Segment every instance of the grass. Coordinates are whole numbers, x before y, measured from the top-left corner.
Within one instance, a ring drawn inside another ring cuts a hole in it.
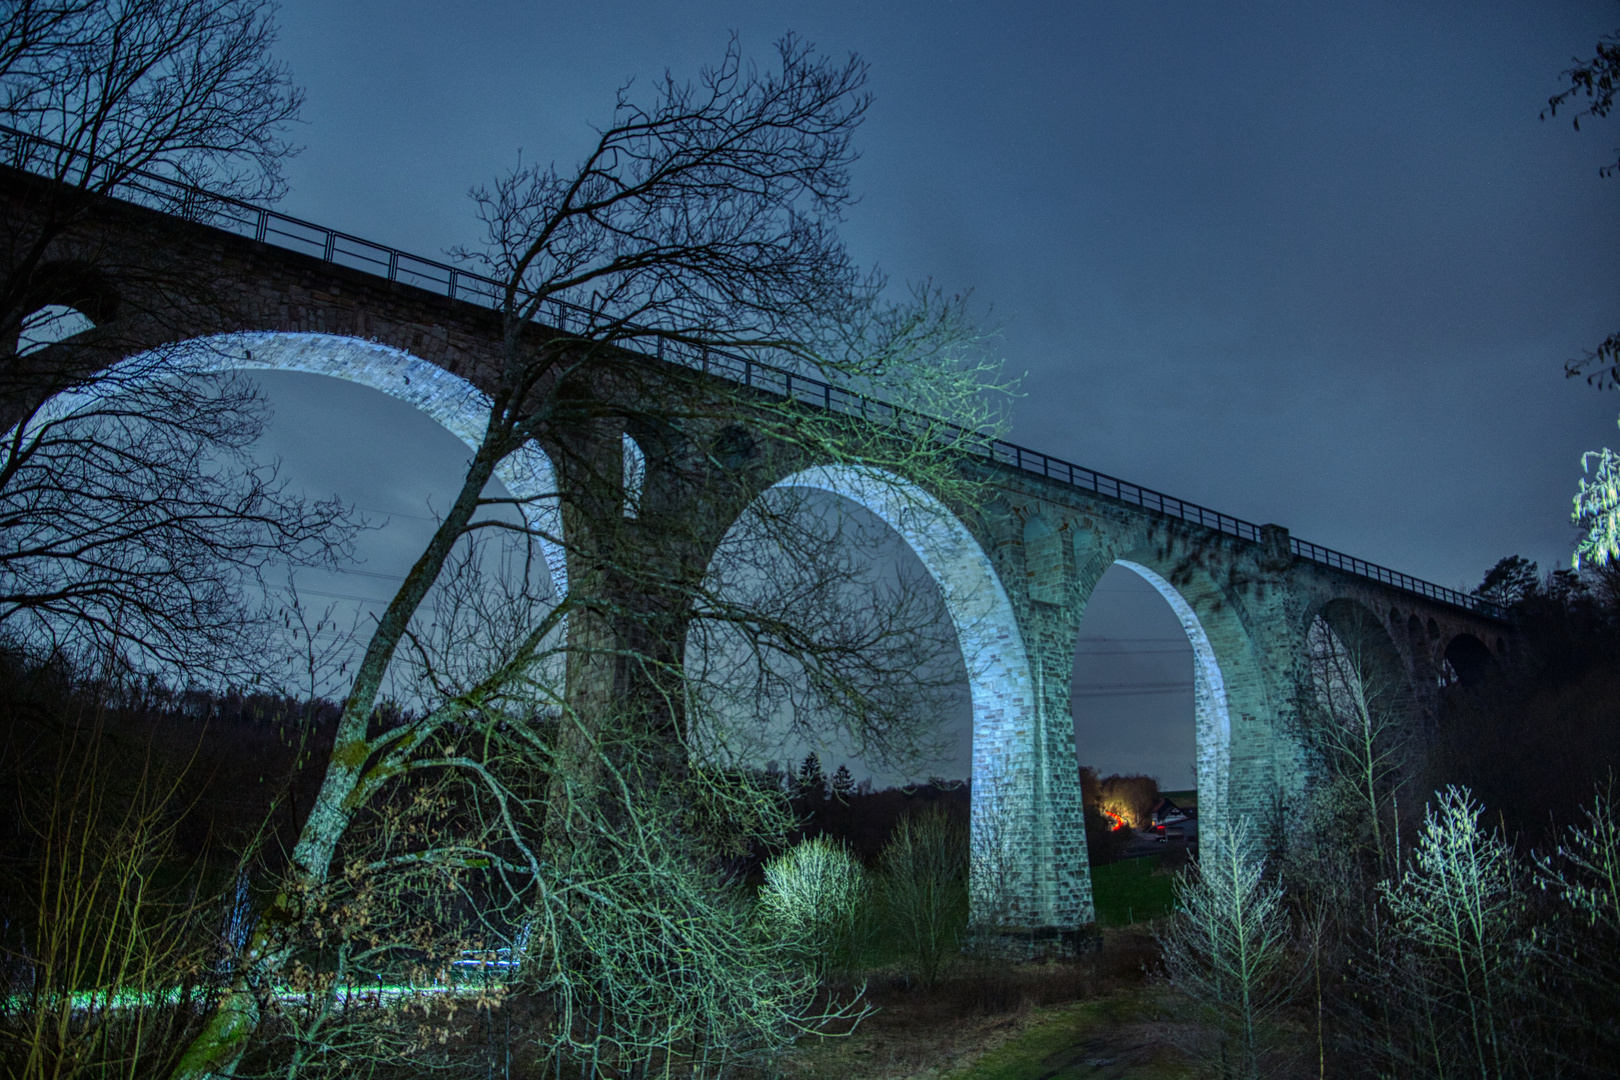
[[[862,972],[869,1003],[877,1008],[848,1038],[807,1038],[782,1062],[779,1075],[786,1080],[935,1080],[962,1075],[981,1080],[981,1073],[972,1070],[989,1055],[1002,1054],[989,1067],[1014,1069],[1007,1077],[1091,1076],[1135,1080],[1169,1080],[1173,1075],[1140,1070],[1176,1057],[1167,1037],[1174,1027],[1157,1018],[1159,993],[1148,985],[1147,970],[1158,958],[1154,940],[1140,929],[1107,929],[1095,948],[1063,961],[1017,963],[961,956],[933,988],[906,982],[896,969]],[[1111,1062],[1101,1073],[1063,1072],[1071,1063]],[[1023,1072],[1035,1063],[1045,1067]]]
[[[1091,868],[1093,893],[1098,923],[1107,926],[1123,926],[1156,919],[1174,911],[1173,878],[1169,873],[1157,873],[1162,859],[1161,855],[1152,855]]]
[[[1136,990],[1112,993],[1106,997],[1059,1006],[1034,1017],[1020,1033],[959,1071],[944,1073],[948,1080],[1099,1080],[1176,1080],[1191,1075],[1180,1056],[1162,1040],[1164,1026],[1149,992]]]

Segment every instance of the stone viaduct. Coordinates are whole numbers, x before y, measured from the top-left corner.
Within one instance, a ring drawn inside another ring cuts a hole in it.
[[[980,506],[944,506],[927,492],[900,489],[855,467],[809,462],[754,471],[756,491],[778,486],[821,489],[864,505],[904,536],[941,588],[969,669],[973,714],[973,818],[976,886],[981,888],[999,858],[1012,900],[1007,923],[1035,938],[1059,937],[1093,919],[1068,685],[1079,626],[1090,592],[1107,567],[1120,563],[1150,582],[1174,609],[1194,649],[1198,804],[1205,823],[1233,814],[1269,815],[1305,783],[1307,766],[1295,708],[1308,656],[1307,633],[1319,616],[1342,637],[1359,637],[1397,679],[1413,725],[1432,719],[1438,685],[1452,678],[1468,680],[1511,648],[1512,630],[1502,611],[1487,603],[1296,539],[1279,525],[1254,525],[1008,443],[996,442],[972,468],[986,470],[994,496]],[[207,224],[108,199],[85,228],[58,239],[51,257],[64,269],[31,303],[73,306],[100,327],[124,324],[120,348],[211,336],[223,367],[299,369],[362,383],[415,404],[468,442],[476,442],[489,404],[479,387],[500,356],[500,322],[489,306],[490,283],[457,269],[254,207],[215,203]],[[202,269],[217,302],[190,308],[183,291],[160,301],[130,302],[129,289],[151,289],[153,259],[170,268]],[[772,392],[835,404],[832,392],[818,383],[739,361],[723,372]],[[538,449],[504,467],[500,478],[518,495],[554,490],[550,462]],[[3,171],[0,192],[13,217],[26,216],[45,185],[27,174]],[[657,454],[645,457],[642,500],[661,498]],[[93,272],[79,273],[87,244],[101,252]],[[120,279],[136,263],[148,268],[138,285]],[[730,438],[735,424],[709,436]]]

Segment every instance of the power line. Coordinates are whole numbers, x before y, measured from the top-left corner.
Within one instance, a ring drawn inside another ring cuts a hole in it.
[[[1167,682],[1130,682],[1108,683],[1084,683],[1074,684],[1075,688],[1093,690],[1126,689],[1163,689],[1167,690],[1180,689],[1191,690],[1195,685],[1191,682],[1178,682],[1173,683]]]
[[[402,574],[387,574],[379,572],[344,568],[324,568],[315,570],[318,572],[343,574],[355,576],[361,576],[385,580],[402,582],[406,576]]]
[[[1143,682],[1139,683],[1094,684],[1076,684],[1071,690],[1071,699],[1089,699],[1176,695],[1190,694],[1195,686],[1190,682],[1165,683],[1161,682]]]
[[[1174,698],[1176,702],[1190,702],[1192,698],[1191,693],[1184,691],[1124,691],[1119,692],[1081,693],[1071,695],[1071,702],[1077,720],[1096,717],[1091,707],[1093,703],[1127,699]],[[1182,706],[1174,704],[1168,707],[1178,712]]]
[[[402,518],[412,520],[431,522],[437,524],[442,520],[436,517],[412,514],[396,511],[385,511],[377,508],[367,507],[351,503],[351,507],[364,513],[375,514],[390,518]]]
[[[329,592],[315,589],[301,588],[298,591],[300,595],[316,596],[331,599],[344,600],[386,606],[391,600]]]

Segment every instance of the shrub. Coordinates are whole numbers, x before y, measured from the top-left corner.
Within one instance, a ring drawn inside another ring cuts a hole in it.
[[[1562,902],[1561,916],[1542,928],[1541,935],[1572,993],[1558,994],[1554,1013],[1567,1031],[1580,1032],[1585,1038],[1589,1072],[1594,1075],[1620,1075],[1620,815],[1616,814],[1615,785],[1613,778],[1598,787],[1593,805],[1585,811],[1586,823],[1569,827],[1554,856],[1537,858],[1537,884]]]
[[[1393,1062],[1405,1075],[1442,1077],[1456,1075],[1491,1077],[1534,1074],[1532,1048],[1521,1044],[1520,1034],[1531,1003],[1527,996],[1536,969],[1525,876],[1511,847],[1495,831],[1480,827],[1481,808],[1466,789],[1448,787],[1427,811],[1412,864],[1398,881],[1381,883],[1380,890],[1390,912],[1399,953],[1383,970],[1385,998],[1395,1011],[1405,1038],[1390,1046]]]
[[[1186,997],[1217,1036],[1212,1061],[1221,1077],[1246,1080],[1263,1075],[1262,1064],[1275,1034],[1272,1019],[1291,997],[1294,986],[1286,971],[1290,930],[1281,887],[1264,879],[1265,861],[1259,839],[1245,818],[1210,831],[1203,839],[1198,867],[1177,886],[1178,911],[1168,931],[1159,938],[1165,971],[1174,988]]]
[[[888,919],[908,957],[910,974],[925,986],[932,986],[953,952],[958,948],[967,917],[968,836],[961,824],[951,819],[942,807],[934,806],[909,815],[900,821],[882,853],[881,890]]]
[[[61,700],[56,711],[36,717],[15,715],[0,761],[14,813],[0,851],[0,1075],[38,1080],[55,1076],[138,1076],[137,1066],[164,1074],[196,1028],[197,1013],[220,983],[217,930],[221,906],[201,860],[184,858],[178,838],[188,763],[176,767],[162,760],[151,745],[123,743],[109,733],[106,703],[86,696]]]
[[[765,864],[764,882],[758,897],[758,922],[819,976],[850,964],[853,932],[868,900],[868,888],[863,867],[843,846],[820,837],[802,842]]]

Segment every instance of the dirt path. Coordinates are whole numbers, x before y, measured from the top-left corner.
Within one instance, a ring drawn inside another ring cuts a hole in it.
[[[930,992],[895,982],[875,984],[867,998],[878,1010],[847,1037],[808,1041],[781,1063],[783,1080],[1180,1080],[1192,1074],[1172,1040],[1178,1026],[1162,1017],[1157,993],[1148,985],[1142,965],[1151,940],[1137,930],[1110,931],[1104,949],[1077,962],[1054,964],[961,966]]]

